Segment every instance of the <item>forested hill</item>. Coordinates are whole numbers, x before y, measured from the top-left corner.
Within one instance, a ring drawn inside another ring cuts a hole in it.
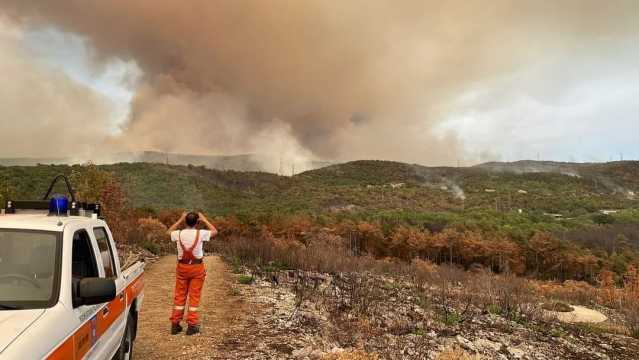
[[[568,218],[606,210],[635,208],[639,203],[639,162],[619,162],[596,164],[537,163],[537,162],[489,164],[470,168],[430,167],[383,161],[356,161],[305,172],[293,177],[287,177],[266,173],[211,170],[203,167],[137,163],[123,163],[98,167],[113,173],[120,181],[133,207],[166,208],[196,207],[218,214],[250,212],[303,212],[324,213],[403,210],[420,212],[486,210],[501,212],[525,211],[558,214]],[[41,197],[51,178],[58,173],[69,174],[80,166],[52,165],[0,167],[0,197],[10,191],[15,198],[31,199]]]
[[[211,169],[243,171],[265,171],[272,170],[279,165],[280,169],[294,170],[296,164],[298,171],[319,168],[331,164],[325,161],[313,160],[295,164],[274,156],[253,154],[227,155],[200,155],[151,151],[142,151],[140,152],[127,152],[92,154],[91,162],[97,164],[136,163],[155,163],[177,165],[187,165],[204,166]],[[45,158],[31,157],[20,157],[16,158],[0,157],[0,166],[35,166],[39,164],[74,164],[79,162],[78,158],[72,157]]]

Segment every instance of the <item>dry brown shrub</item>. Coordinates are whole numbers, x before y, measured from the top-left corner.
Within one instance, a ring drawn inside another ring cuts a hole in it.
[[[324,360],[378,360],[379,356],[374,353],[369,353],[359,350],[351,352],[345,352],[334,354],[328,354],[323,357]]]
[[[267,239],[253,239],[248,237],[238,236],[232,236],[225,239],[223,244],[217,243],[217,250],[221,251],[227,257],[235,261],[239,261],[244,264],[258,265],[264,265],[279,258],[278,254],[282,251],[283,244],[276,244],[273,240]]]
[[[282,236],[291,239],[301,239],[310,232],[313,226],[313,223],[311,218],[305,215],[294,215],[282,219],[273,225],[273,230],[278,236]]]
[[[509,312],[517,311],[522,304],[532,299],[532,292],[527,280],[513,275],[503,275],[497,277],[496,283],[501,305],[503,309]]]
[[[152,218],[142,218],[137,221],[140,245],[147,247],[154,246],[162,253],[172,252],[176,249],[172,242],[168,241],[167,228],[163,223],[156,219]]]
[[[543,313],[537,304],[539,302],[532,282],[528,280],[511,274],[497,275],[490,273],[482,273],[474,277],[469,283],[469,291],[475,293],[476,306],[484,310],[493,313],[498,313],[510,319],[515,320],[523,318],[541,320]]]
[[[469,320],[472,315],[471,307],[475,294],[471,291],[466,291],[464,288],[468,278],[468,274],[464,271],[453,266],[443,265],[438,267],[436,272],[432,274],[432,282],[435,286],[436,290],[432,293],[432,300],[438,307],[443,322],[448,325],[456,325],[461,322]],[[424,291],[429,291],[425,288]]]
[[[535,290],[538,296],[548,299],[553,299],[563,301],[571,304],[590,305],[598,300],[598,290],[594,287],[586,282],[569,280],[562,284],[550,282],[532,282]]]
[[[213,220],[213,224],[215,225],[219,232],[219,237],[223,239],[228,238],[232,236],[240,236],[248,234],[248,230],[246,225],[241,223],[237,218],[233,217],[218,217]]]
[[[411,266],[410,270],[413,277],[413,281],[419,290],[425,291],[429,285],[429,283],[433,281],[433,275],[436,273],[438,266],[428,261],[419,259],[415,259],[411,262]]]
[[[296,239],[275,237],[267,227],[255,227],[254,231],[260,232],[257,236],[249,235],[240,235],[220,236],[221,241],[212,242],[210,248],[224,255],[233,261],[237,261],[245,265],[260,267],[274,262],[287,268],[336,274],[342,272],[369,272],[398,275],[405,274],[410,274],[410,265],[397,259],[376,259],[369,255],[359,256],[353,255],[346,240],[340,236],[324,231],[308,234],[304,243]]]
[[[604,304],[608,306],[613,306],[618,305],[618,300],[620,299],[618,290],[616,287],[615,274],[608,270],[603,270],[599,275],[599,288],[598,295],[599,302]]]
[[[361,316],[366,316],[374,312],[374,307],[384,300],[384,295],[374,278],[365,273],[363,274],[353,274],[346,276],[336,276],[333,280],[335,286],[335,290],[339,290],[337,298],[336,309],[340,311],[348,311]]]
[[[632,336],[639,338],[639,273],[636,267],[630,266],[625,276],[624,287],[622,295],[622,300],[621,311],[625,317],[626,322]]]
[[[443,351],[437,356],[436,360],[482,360],[481,356],[477,355],[472,355],[455,345],[447,348]]]
[[[184,211],[181,209],[164,209],[166,210],[161,210],[158,214],[158,220],[166,226],[167,228],[172,225],[179,219],[181,215]]]
[[[343,238],[339,236],[321,232],[309,238],[298,260],[302,269],[328,273],[336,273],[342,271],[354,271],[353,266],[353,262],[357,260],[356,258],[351,256]]]
[[[621,311],[625,318],[626,323],[628,326],[631,335],[636,338],[639,338],[639,301],[636,297],[628,300],[622,305]]]

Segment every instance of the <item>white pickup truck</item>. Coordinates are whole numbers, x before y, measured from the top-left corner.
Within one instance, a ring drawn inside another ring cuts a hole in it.
[[[7,202],[0,215],[0,359],[131,359],[136,335],[138,314],[142,305],[144,281],[144,263],[139,261],[126,269],[121,269],[114,241],[106,222],[98,218],[94,204],[90,211],[86,205],[74,202],[70,206],[55,198],[48,202]],[[49,211],[41,209],[49,204]]]

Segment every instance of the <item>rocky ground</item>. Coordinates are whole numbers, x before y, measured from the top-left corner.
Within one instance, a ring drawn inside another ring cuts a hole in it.
[[[435,359],[446,349],[458,347],[479,358],[494,359],[638,359],[639,341],[628,336],[605,332],[606,325],[565,324],[545,315],[537,319],[525,319],[509,320],[500,315],[477,312],[453,324],[441,320],[435,304],[421,304],[410,286],[390,278],[368,275],[368,281],[375,288],[366,290],[361,287],[349,287],[349,283],[362,281],[358,276],[337,279],[331,276],[298,272],[284,272],[264,279],[256,279],[252,285],[240,285],[239,289],[243,296],[266,310],[258,321],[257,328],[272,334],[292,334],[279,338],[277,343],[269,343],[266,347],[276,349],[278,353],[269,353],[273,358],[318,359],[327,354],[360,349],[386,359]],[[301,282],[311,286],[300,286]]]
[[[229,267],[217,257],[207,259],[208,277],[205,286],[203,313],[203,334],[193,337],[168,335],[168,316],[171,300],[174,259],[168,256],[149,267],[145,307],[140,319],[140,335],[135,355],[142,359],[312,359],[337,358],[356,350],[384,359],[438,359],[443,350],[457,348],[476,358],[494,359],[638,359],[639,341],[628,336],[606,332],[604,325],[565,324],[547,317],[524,316],[514,319],[472,308],[458,317],[444,318],[437,296],[418,294],[410,283],[404,280],[375,275],[354,274],[338,276],[295,271],[283,271],[255,274],[247,269]]]

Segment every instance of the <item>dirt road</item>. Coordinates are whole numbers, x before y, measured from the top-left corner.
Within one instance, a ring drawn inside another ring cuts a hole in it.
[[[246,326],[246,306],[241,297],[232,296],[234,278],[228,271],[225,265],[219,257],[206,257],[207,274],[200,307],[202,327],[202,333],[194,336],[185,336],[184,333],[174,336],[170,335],[170,323],[168,319],[171,313],[176,261],[174,256],[168,256],[149,266],[146,272],[145,296],[138,327],[138,335],[133,356],[138,359],[228,359],[229,340],[239,337]]]

